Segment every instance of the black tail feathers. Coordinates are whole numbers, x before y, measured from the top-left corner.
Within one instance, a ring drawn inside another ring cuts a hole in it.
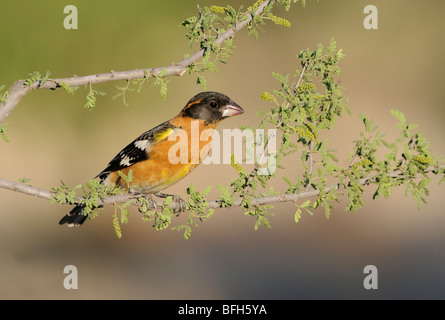
[[[67,223],[69,227],[73,227],[74,226],[78,227],[83,224],[86,219],[87,219],[87,215],[83,214],[83,210],[85,207],[85,205],[76,205],[72,210],[59,221],[59,225],[63,225],[63,224]]]

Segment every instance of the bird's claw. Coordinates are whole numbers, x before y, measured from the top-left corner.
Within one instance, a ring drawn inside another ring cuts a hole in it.
[[[174,213],[178,216],[179,216],[179,213],[187,210],[187,203],[185,200],[184,201],[180,195],[173,195],[161,193],[157,193],[156,196],[163,198],[171,197],[173,198],[173,202],[176,204],[173,210]]]
[[[146,194],[142,197],[147,200],[147,207],[144,209],[142,209],[142,206],[138,208],[138,210],[140,213],[144,213],[151,210],[156,211],[158,210],[158,206],[156,202],[150,194]]]

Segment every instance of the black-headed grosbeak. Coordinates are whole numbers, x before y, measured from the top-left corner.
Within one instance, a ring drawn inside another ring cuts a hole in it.
[[[199,132],[208,129],[213,130],[225,118],[243,113],[244,111],[240,106],[224,94],[213,92],[203,92],[193,96],[177,116],[145,132],[119,152],[109,163],[105,169],[96,176],[104,185],[115,185],[126,189],[136,187],[140,192],[148,194],[156,194],[179,181],[192,171],[204,158],[210,151],[211,136],[205,141],[199,140],[198,146],[200,155],[196,157],[196,150],[192,150],[192,132],[193,121],[199,125]],[[175,144],[180,131],[185,132],[188,138],[188,151],[186,161],[181,161],[174,163],[169,159],[171,147]],[[67,223],[69,227],[79,226],[86,220],[87,215],[83,214],[83,205],[77,205],[59,221],[61,225]],[[128,186],[118,173],[118,170],[127,176],[132,169],[133,179]]]

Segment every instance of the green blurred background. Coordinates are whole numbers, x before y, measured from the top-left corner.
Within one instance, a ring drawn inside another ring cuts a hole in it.
[[[107,208],[93,221],[78,229],[69,229],[56,224],[69,208],[51,204],[47,201],[0,189],[0,299],[188,299],[445,298],[445,217],[441,200],[445,190],[434,179],[427,205],[418,211],[416,201],[404,197],[404,190],[395,190],[390,199],[372,200],[373,187],[365,193],[365,207],[356,214],[344,212],[345,203],[339,204],[328,221],[321,209],[313,216],[304,215],[297,225],[292,221],[296,207],[291,203],[276,205],[271,229],[254,230],[254,221],[238,208],[218,210],[212,219],[199,225],[186,242],[177,231],[154,231],[150,224],[142,222],[136,208],[132,209],[129,225],[123,226],[123,238],[119,241],[112,228],[112,207]],[[328,44],[333,35],[346,55],[339,80],[345,88],[352,114],[340,119],[336,128],[329,135],[331,146],[337,149],[341,163],[347,165],[347,155],[362,129],[358,114],[365,113],[391,138],[396,138],[395,121],[388,111],[394,108],[404,112],[409,121],[417,124],[430,141],[434,157],[445,153],[443,120],[445,115],[443,81],[445,46],[443,41],[445,1],[365,0],[311,1],[304,10],[298,4],[288,13],[282,8],[275,13],[293,23],[290,29],[268,23],[257,41],[244,30],[235,35],[235,56],[215,74],[207,74],[208,89],[226,93],[245,109],[245,114],[224,122],[220,128],[235,128],[242,124],[257,125],[255,112],[270,106],[260,100],[260,93],[278,88],[271,72],[293,73],[297,65],[296,54],[303,48],[315,49],[318,43]],[[50,70],[52,78],[168,65],[181,59],[187,51],[188,41],[179,25],[182,20],[196,14],[196,5],[249,6],[250,1],[103,1],[34,1],[3,1],[0,23],[0,83],[9,87],[15,80],[27,78],[29,72]],[[98,84],[94,88],[108,93],[98,98],[96,110],[89,112],[84,107],[87,88],[80,88],[73,97],[60,90],[35,91],[27,95],[8,118],[10,143],[0,142],[0,177],[12,181],[28,176],[33,186],[48,189],[64,181],[69,187],[85,182],[97,174],[120,149],[142,132],[175,115],[190,97],[201,90],[194,76],[170,78],[167,99],[162,101],[157,87],[146,86],[142,92],[128,94],[130,107],[112,98],[117,92],[114,83]],[[201,166],[181,182],[167,191],[180,194],[191,182],[201,189],[211,184],[216,195],[216,183],[228,184],[235,174],[230,165]],[[367,31],[363,26],[363,9],[370,3],[379,9],[379,29]],[[63,267],[76,264],[79,272],[79,290],[64,290]],[[69,4],[77,5],[79,15],[79,30],[65,30],[63,8]],[[379,290],[363,289],[364,266],[376,265],[379,272]],[[282,181],[276,180],[276,189],[284,189]],[[287,166],[288,174],[296,173],[291,164]]]

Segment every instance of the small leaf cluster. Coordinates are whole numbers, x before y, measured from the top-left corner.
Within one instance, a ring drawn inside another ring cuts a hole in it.
[[[120,97],[124,105],[129,107],[129,103],[127,95],[128,92],[132,92],[136,90],[137,93],[141,92],[145,84],[148,83],[150,78],[155,78],[151,82],[151,86],[159,86],[160,90],[161,99],[164,100],[166,99],[169,80],[166,77],[167,70],[168,69],[164,68],[157,74],[153,72],[148,72],[148,70],[144,70],[144,77],[135,79],[131,81],[127,79],[125,86],[116,85],[115,87],[119,92],[112,97],[113,101]]]
[[[0,103],[4,103],[6,102],[6,98],[9,92],[9,90],[5,90],[4,92],[5,86],[6,85],[0,85]]]
[[[129,200],[122,205],[115,203],[114,206],[115,212],[114,212],[112,224],[116,234],[119,239],[122,237],[121,224],[128,224],[128,218],[130,214],[129,210],[127,209],[131,204],[133,200]],[[126,189],[130,191],[130,185],[134,178],[132,170],[129,170],[128,175],[126,175],[122,172],[118,170],[118,175],[123,179],[127,186]],[[124,189],[116,188],[112,185],[112,192],[121,193]],[[120,220],[118,217],[118,208],[120,212]]]
[[[305,7],[307,2],[307,0],[277,0],[277,3],[285,5],[286,12],[287,11],[289,11],[292,4],[295,3],[300,2],[303,7]]]
[[[157,75],[153,75],[155,79],[154,84],[155,85],[160,87],[160,93],[162,100],[165,100],[167,94],[167,90],[169,81],[165,76],[167,71],[165,68]]]
[[[240,203],[241,208],[243,208],[245,215],[250,216],[255,218],[255,229],[256,231],[261,224],[270,229],[270,224],[269,217],[274,215],[270,210],[274,207],[272,205],[254,204],[254,200],[257,198],[276,194],[275,190],[271,186],[268,192],[264,191],[272,175],[264,175],[259,173],[260,166],[258,165],[249,173],[237,160],[233,154],[231,156],[231,164],[237,173],[238,175],[230,184],[230,188],[218,185],[221,195],[219,199],[220,205],[222,207],[231,207],[236,201]]]
[[[161,206],[157,206],[151,197],[143,196],[139,197],[137,200],[140,206],[139,210],[143,215],[143,222],[152,222],[155,230],[163,230],[169,227],[174,216],[180,214],[177,209],[172,209],[172,203],[179,200],[185,202],[185,211],[183,214],[189,215],[185,223],[174,226],[171,230],[181,231],[183,232],[183,236],[186,240],[191,236],[192,228],[198,226],[198,221],[203,222],[212,217],[214,210],[210,208],[206,198],[211,189],[210,185],[202,192],[197,191],[195,186],[193,184],[185,190],[188,196],[187,200],[177,199],[169,195],[163,202]],[[179,205],[177,201],[175,205]]]
[[[206,197],[211,190],[211,186],[209,186],[204,190],[200,192],[196,190],[196,188],[192,183],[186,190],[187,196],[187,204],[186,208],[188,216],[186,223],[173,227],[172,230],[183,231],[183,235],[184,239],[188,239],[191,235],[192,231],[192,227],[198,227],[198,221],[203,222],[207,221],[208,219],[212,217],[215,210],[208,207],[209,205]]]
[[[122,103],[123,101],[124,106],[129,106],[129,103],[127,99],[127,92],[132,91],[136,90],[135,89],[130,87],[130,86],[132,82],[127,80],[125,86],[121,86],[117,85],[115,86],[116,88],[119,92],[111,98],[114,100],[115,100],[120,97],[122,98]]]
[[[418,125],[408,123],[403,113],[392,109],[391,113],[398,121],[397,127],[400,132],[399,137],[393,142],[388,142],[373,121],[369,120],[365,115],[360,115],[365,129],[360,135],[361,139],[356,141],[351,157],[353,159],[348,170],[341,171],[349,180],[347,187],[349,203],[345,210],[355,211],[363,206],[362,195],[364,191],[361,182],[365,177],[367,183],[376,184],[376,189],[373,195],[374,199],[382,196],[388,198],[395,187],[405,185],[405,195],[411,195],[418,203],[419,210],[426,201],[426,196],[430,193],[427,187],[432,181],[426,170],[431,166],[436,166],[438,170],[432,170],[433,174],[444,174],[444,170],[438,168],[439,161],[433,158],[429,149],[429,143],[421,132],[414,132]]]
[[[71,95],[74,95],[74,92],[80,87],[75,87],[69,86],[66,82],[60,81],[58,83],[57,81],[57,86],[63,88],[65,91],[66,92]]]
[[[87,102],[85,103],[84,107],[88,110],[90,111],[94,109],[96,105],[97,97],[99,95],[103,96],[107,94],[105,92],[93,89],[91,83],[90,83],[89,87],[89,91],[86,97]]]
[[[70,188],[61,180],[61,187],[52,187],[52,197],[50,201],[52,203],[75,205],[80,205],[84,207],[83,214],[87,215],[92,220],[95,216],[94,209],[100,209],[101,207],[98,201],[103,200],[107,197],[122,193],[124,190],[114,185],[108,186],[101,184],[99,180],[94,179],[83,185],[81,183],[73,188]],[[80,188],[83,192],[83,196],[79,197],[77,193]]]
[[[217,72],[217,62],[223,63],[227,63],[227,58],[233,55],[233,51],[234,47],[232,38],[227,39],[222,46],[216,44],[215,41],[221,33],[225,32],[237,21],[243,18],[241,10],[235,10],[232,6],[223,7],[211,6],[210,8],[206,7],[198,9],[198,16],[191,17],[183,21],[180,25],[188,31],[186,37],[189,41],[189,49],[193,49],[195,44],[198,45],[200,50],[203,50],[203,59],[187,67],[188,74],[196,74],[197,78],[196,82],[206,90],[207,82],[203,74],[207,71]],[[218,14],[222,14],[226,17],[223,18]],[[188,53],[183,57],[188,58]]]
[[[286,27],[291,27],[291,23],[285,18],[274,15],[273,10],[276,5],[284,5],[286,10],[289,11],[292,3],[300,2],[304,8],[307,2],[304,0],[283,0],[269,1],[264,8],[263,13],[259,15],[256,14],[257,8],[263,1],[260,0],[256,2],[252,6],[248,7],[246,13],[252,16],[252,20],[248,24],[249,31],[249,35],[253,35],[256,40],[258,37],[258,31],[264,31],[261,26],[265,25],[265,20],[269,20],[278,25]]]
[[[130,200],[125,203],[121,205],[117,204],[114,205],[115,211],[113,217],[113,222],[112,220],[113,228],[119,240],[122,236],[121,224],[127,224],[128,222],[128,218],[130,214],[128,209],[126,208],[131,205],[131,200]],[[120,220],[118,217],[118,208],[120,211]]]
[[[193,16],[184,20],[180,25],[187,30],[186,38],[189,40],[189,48],[192,49],[196,44],[203,53],[203,59],[199,62],[188,66],[188,73],[197,75],[197,82],[206,90],[207,82],[203,74],[206,71],[217,72],[217,62],[226,63],[228,58],[233,54],[234,45],[233,44],[233,37],[226,39],[222,45],[217,45],[215,42],[221,34],[236,26],[239,23],[251,17],[251,21],[247,25],[250,34],[258,39],[258,30],[262,30],[261,26],[265,24],[264,20],[268,19],[276,24],[290,27],[290,22],[283,18],[275,16],[272,11],[275,4],[285,4],[287,8],[290,6],[290,1],[269,1],[261,14],[256,14],[257,9],[262,1],[257,1],[245,10],[242,5],[237,9],[229,5],[224,7],[218,6],[211,6],[202,8],[198,7],[198,16]],[[185,58],[190,57],[185,54]]]
[[[24,86],[28,87],[29,86],[36,82],[39,82],[39,86],[43,85],[46,81],[51,80],[49,77],[51,73],[49,70],[44,74],[46,75],[42,76],[42,75],[40,72],[36,71],[33,72],[28,74],[29,76],[29,78],[24,81]]]
[[[8,136],[7,137],[7,133],[8,127],[7,129],[8,123],[6,123],[1,125],[0,126],[0,138],[4,140],[6,142],[10,142],[10,140]]]
[[[406,184],[405,193],[412,196],[418,203],[419,210],[425,202],[426,204],[426,197],[430,193],[427,187],[433,180],[424,171],[431,166],[437,167],[441,161],[434,159],[431,153],[428,140],[424,137],[422,133],[413,131],[419,126],[415,124],[408,123],[403,113],[396,110],[391,110],[391,114],[398,120],[397,126],[400,132],[396,141],[390,144],[385,144],[390,151],[385,157],[385,165],[391,167],[400,173],[396,180],[400,184]],[[444,169],[432,172],[435,174],[444,174]]]
[[[144,214],[142,220],[145,222],[153,222],[153,227],[157,230],[163,230],[167,228],[170,224],[174,215],[174,210],[170,208],[173,201],[173,196],[168,196],[163,202],[160,208],[154,204],[154,210],[150,210],[153,208],[152,198],[150,202],[144,197],[138,198],[138,202],[142,204],[139,211]]]
[[[31,178],[23,177],[24,178],[20,178],[17,180],[21,183],[25,184],[30,182],[31,180]]]
[[[86,185],[82,185],[82,190],[84,194],[83,199],[77,204],[84,205],[88,208],[93,209],[99,207],[99,200],[103,200],[107,197],[116,195],[122,193],[123,191],[122,189],[113,185],[107,186],[99,182],[99,180],[95,179],[89,181]]]

